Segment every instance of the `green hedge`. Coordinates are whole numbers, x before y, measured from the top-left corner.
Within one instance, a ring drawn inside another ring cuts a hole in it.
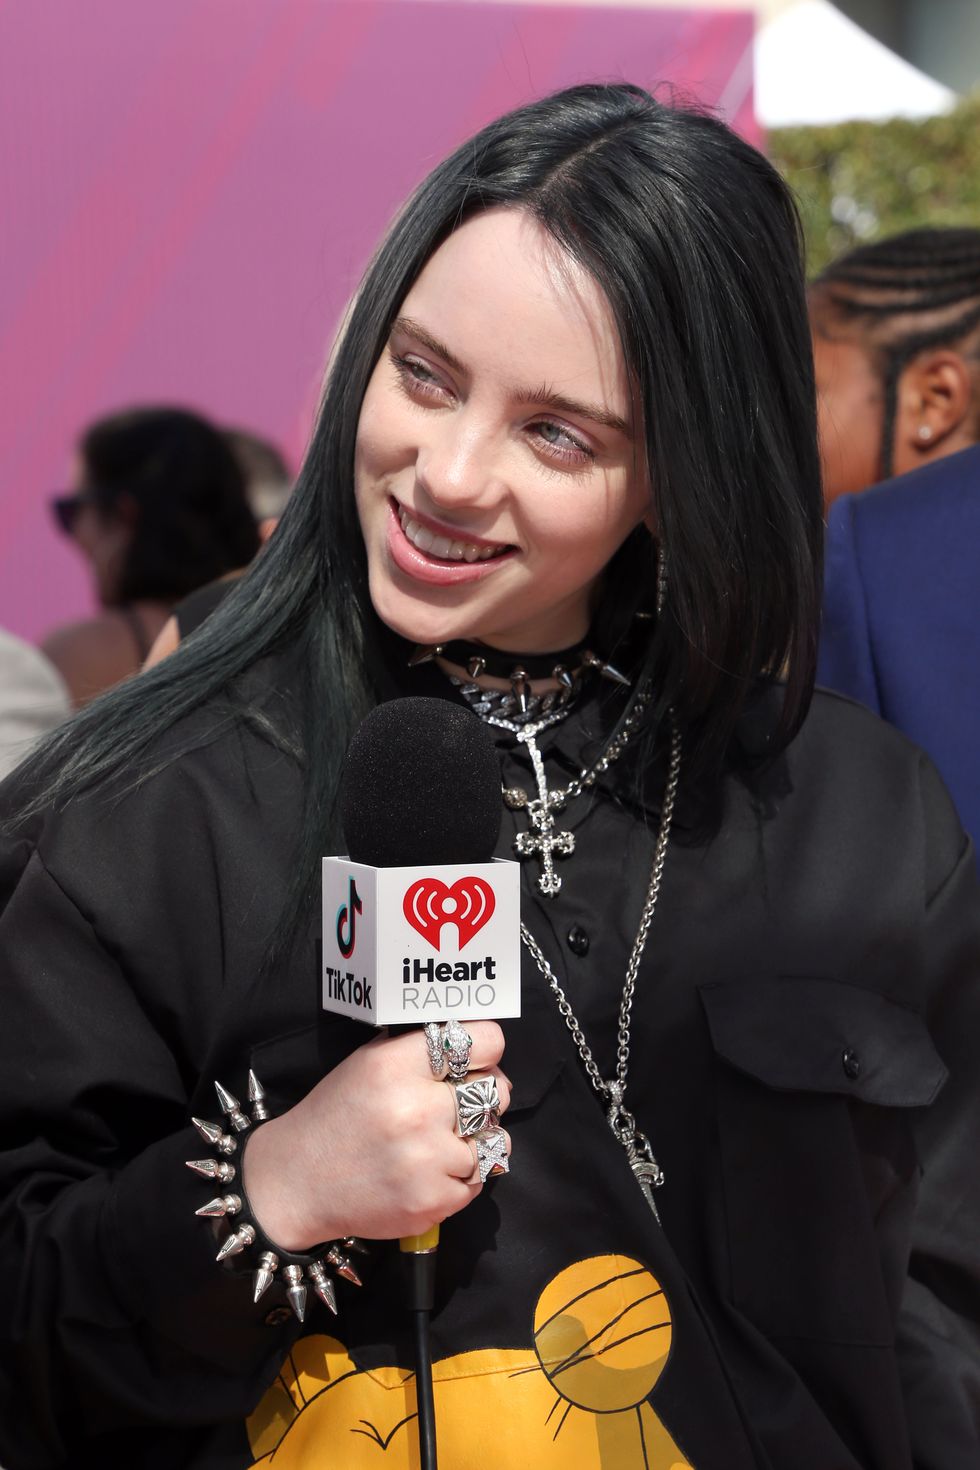
[[[980,92],[962,101],[951,113],[921,121],[897,119],[882,123],[854,122],[822,127],[800,127],[772,130],[768,135],[767,152],[797,194],[807,232],[809,273],[816,274],[827,262],[856,245],[922,225],[966,225],[980,227]]]

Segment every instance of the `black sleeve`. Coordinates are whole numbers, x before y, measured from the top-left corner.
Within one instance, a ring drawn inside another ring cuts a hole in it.
[[[922,1113],[918,1127],[918,1148],[922,1171],[908,1276],[899,1325],[899,1356],[916,1470],[974,1470],[980,1462],[980,893],[973,845],[965,838],[944,789],[929,762],[924,762],[927,829],[933,866],[926,908],[924,961],[933,985],[927,1022],[950,1075],[936,1102]],[[959,853],[950,871],[949,853]]]
[[[71,1447],[97,1435],[134,1426],[191,1427],[242,1419],[278,1369],[293,1329],[266,1326],[267,1305],[253,1306],[248,1277],[218,1267],[209,1226],[194,1215],[203,1183],[182,1162],[208,1152],[188,1122],[188,1095],[180,1061],[165,1041],[164,1012],[152,1016],[115,958],[34,852],[8,887],[0,922],[3,1023],[0,1029],[0,1113],[4,1120],[0,1161],[0,1339],[3,1351],[0,1459],[9,1470],[82,1463]]]

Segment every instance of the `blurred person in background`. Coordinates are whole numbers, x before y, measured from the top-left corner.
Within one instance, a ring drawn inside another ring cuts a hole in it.
[[[258,527],[260,542],[264,544],[275,528],[292,490],[292,480],[285,460],[275,444],[250,432],[237,428],[230,428],[223,431],[245,477],[246,496]],[[175,651],[180,642],[204,622],[224,599],[246,568],[240,567],[196,589],[178,603],[150,648],[143,667],[150,668]]]
[[[67,689],[61,677],[48,659],[38,649],[0,628],[0,781],[28,754],[35,741],[70,715],[71,707]]]
[[[851,251],[827,268],[811,286],[809,296],[816,374],[824,492],[826,503],[965,448],[980,439],[980,230],[961,228],[922,228],[894,236]]]
[[[238,426],[224,429],[225,437],[245,477],[245,491],[250,507],[262,533],[267,537],[279,519],[292,491],[293,481],[290,470],[280,450],[270,441]]]
[[[76,708],[138,671],[176,603],[197,588],[250,561],[260,544],[257,526],[246,496],[245,478],[234,453],[222,433],[197,414],[177,407],[144,407],[125,411],[95,422],[84,433],[78,446],[71,492],[54,500],[55,518],[90,563],[101,611],[96,616],[57,628],[44,639],[43,649],[65,680]]]
[[[860,701],[908,735],[933,758],[976,845],[980,838],[980,446],[974,446],[857,495],[842,496],[830,509],[826,554],[824,607],[817,681]]]
[[[810,289],[824,491],[829,506],[824,603],[818,681],[865,704],[920,744],[936,762],[969,832],[980,835],[980,469],[980,451],[972,447],[980,436],[980,230],[947,228],[914,230],[852,251],[827,269]]]

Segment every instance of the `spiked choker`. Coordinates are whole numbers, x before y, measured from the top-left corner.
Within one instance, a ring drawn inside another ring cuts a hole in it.
[[[547,654],[519,655],[504,653],[476,643],[455,640],[444,644],[416,646],[408,662],[410,668],[439,658],[467,673],[449,676],[475,713],[483,718],[496,717],[518,726],[546,719],[551,723],[568,711],[587,677],[593,673],[627,688],[631,681],[617,669],[587,647],[577,646]],[[507,684],[504,689],[487,689],[477,682],[482,676],[497,679]],[[532,691],[532,682],[545,679],[554,681],[557,687],[541,692]]]

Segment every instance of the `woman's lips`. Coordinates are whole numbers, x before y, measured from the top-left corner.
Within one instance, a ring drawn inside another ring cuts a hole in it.
[[[396,567],[409,577],[434,585],[447,585],[482,580],[516,555],[516,548],[503,549],[489,559],[472,561],[443,559],[421,550],[409,540],[401,526],[398,503],[390,500],[387,530],[387,550]]]

